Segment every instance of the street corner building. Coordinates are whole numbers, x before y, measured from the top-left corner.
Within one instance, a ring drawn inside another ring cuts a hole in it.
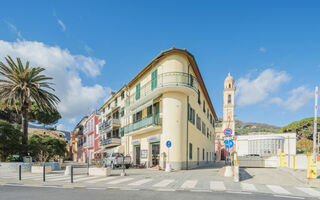
[[[217,117],[201,74],[194,57],[187,50],[173,48],[161,53],[154,59],[128,83],[117,92],[113,92],[110,98],[99,110],[101,123],[98,125],[99,151],[102,155],[113,153],[122,153],[131,157],[134,166],[154,167],[165,169],[167,163],[169,163],[172,169],[177,170],[195,168],[201,166],[212,166],[214,161],[215,149],[215,134],[214,127]],[[169,149],[166,145],[168,140],[172,144]]]

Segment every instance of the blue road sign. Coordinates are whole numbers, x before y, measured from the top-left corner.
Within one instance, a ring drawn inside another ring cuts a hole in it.
[[[232,129],[230,128],[226,128],[224,131],[224,135],[227,136],[233,135],[232,134]]]
[[[225,140],[224,143],[226,148],[228,148],[228,149],[233,147],[234,146],[234,142],[231,140]]]
[[[169,149],[172,145],[172,144],[170,140],[169,139],[166,143],[166,145]]]

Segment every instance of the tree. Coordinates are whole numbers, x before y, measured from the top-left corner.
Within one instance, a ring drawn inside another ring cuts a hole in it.
[[[52,83],[48,82],[53,78],[39,74],[46,69],[38,67],[30,68],[28,60],[25,65],[25,67],[22,63],[20,58],[16,59],[17,63],[9,56],[5,58],[7,62],[8,66],[1,62],[0,63],[0,75],[3,77],[0,77],[0,99],[2,99],[6,105],[10,106],[14,106],[19,113],[21,117],[21,123],[22,131],[24,135],[22,143],[24,145],[26,145],[28,141],[28,112],[31,105],[31,101],[37,102],[36,103],[43,112],[53,113],[56,109],[56,104],[60,101],[58,97],[47,90],[55,90],[51,87]],[[15,103],[19,102],[19,110]]]
[[[293,122],[286,126],[281,129],[281,132],[284,133],[292,132],[297,134],[298,141],[299,140],[303,138],[306,138],[310,140],[314,139],[313,138],[314,124],[314,118],[304,118],[306,119],[301,119],[303,120]],[[320,124],[318,123],[318,130],[317,129],[318,133],[320,129]],[[320,118],[318,118],[318,122],[319,122]]]
[[[35,158],[35,160],[41,162],[45,162],[53,158],[59,157],[63,157],[67,151],[66,148],[66,141],[48,136],[46,136],[32,135],[29,140],[29,149],[28,147],[31,156]]]
[[[61,117],[60,113],[55,109],[50,113],[46,112],[45,112],[41,109],[39,107],[35,102],[32,102],[30,110],[30,117],[33,119],[30,121],[36,121],[41,124],[48,125],[52,124],[56,124]]]
[[[1,161],[5,161],[8,156],[11,155],[16,154],[20,154],[20,153],[22,149],[22,144],[21,146],[23,135],[21,131],[20,132],[20,127],[15,126],[6,121],[2,120],[0,120],[0,159]]]
[[[299,153],[311,153],[313,150],[313,141],[311,140],[306,139],[308,138],[303,138],[299,140],[296,145],[297,151]]]

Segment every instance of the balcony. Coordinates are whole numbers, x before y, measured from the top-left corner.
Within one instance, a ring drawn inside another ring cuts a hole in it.
[[[144,97],[148,97],[147,96],[151,98],[155,97],[157,95],[162,93],[160,92],[171,91],[177,91],[184,92],[188,94],[193,94],[190,92],[198,92],[198,88],[199,86],[198,82],[196,78],[190,74],[181,72],[166,72],[168,73],[159,74],[157,77],[156,81],[154,83],[152,80],[141,86],[140,87],[140,93],[139,98],[136,97],[136,93],[130,94],[128,98],[126,100],[126,105],[130,107],[131,106],[135,104],[139,101],[143,101],[143,99],[148,100],[150,99]]]
[[[142,129],[150,127],[151,128],[157,127],[161,126],[161,120],[157,114],[156,116],[152,116],[144,118],[136,122],[131,124],[124,127],[123,126],[123,130],[124,134],[129,134],[127,133],[135,132]]]
[[[100,141],[99,142],[99,146],[109,147],[113,146],[117,146],[121,144],[121,142],[120,138],[116,138],[115,137],[111,138],[104,139]]]
[[[113,128],[114,127],[120,127],[121,123],[119,119],[112,119],[114,118],[110,119],[100,125],[99,124],[99,129],[100,135],[111,131]]]

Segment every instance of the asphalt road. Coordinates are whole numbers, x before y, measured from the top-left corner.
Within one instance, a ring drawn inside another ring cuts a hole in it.
[[[161,191],[141,190],[137,191],[131,190],[118,190],[114,189],[108,190],[99,190],[94,188],[90,189],[85,189],[81,188],[77,189],[63,188],[55,188],[10,186],[6,186],[2,185],[4,186],[0,186],[0,200],[21,200],[19,199],[28,200],[86,200],[90,199],[99,200],[146,200],[144,199],[153,200],[200,200],[246,200],[250,199],[255,200],[272,200],[279,199],[283,200],[288,199],[292,200],[293,198],[282,196],[277,196],[270,194],[248,193],[215,192],[204,192],[176,191],[172,192],[168,191]],[[300,198],[303,199],[308,199],[306,198]]]

